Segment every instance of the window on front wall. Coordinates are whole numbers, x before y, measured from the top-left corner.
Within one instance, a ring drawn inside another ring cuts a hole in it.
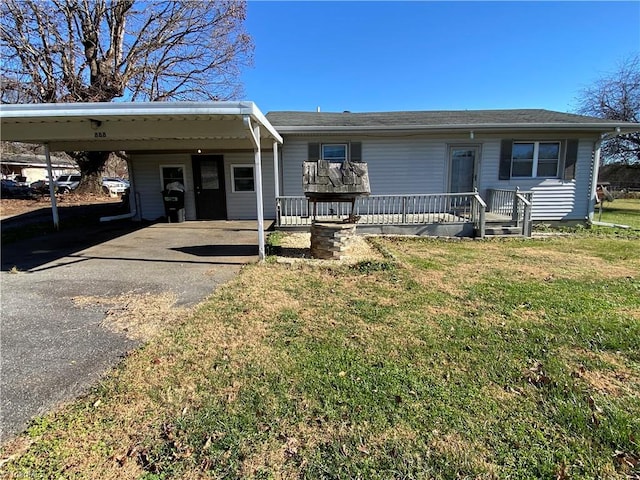
[[[161,175],[161,184],[163,190],[167,190],[168,185],[175,189],[180,183],[184,191],[185,182],[184,177],[184,165],[160,165]]]
[[[514,142],[512,147],[511,166],[511,177],[557,177],[560,157],[560,142]]]
[[[254,165],[232,165],[231,168],[232,184],[233,192],[255,192]]]
[[[347,144],[322,144],[321,151],[322,159],[333,162],[344,162],[347,158]]]
[[[337,142],[320,144],[322,143],[309,142],[308,145],[308,161],[317,161],[321,159],[334,162],[343,162],[347,159],[352,162],[363,162],[362,147],[362,142]]]

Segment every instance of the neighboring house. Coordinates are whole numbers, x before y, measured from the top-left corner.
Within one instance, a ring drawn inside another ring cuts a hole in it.
[[[3,178],[18,179],[22,182],[28,184],[41,180],[48,181],[48,175],[45,155],[22,153],[2,153],[0,160],[0,168]],[[51,158],[53,176],[56,178],[60,175],[66,174],[77,173],[77,165],[73,160],[61,157],[52,157]]]
[[[302,163],[307,160],[367,161],[372,196],[358,200],[359,227],[390,231],[390,226],[410,226],[417,232],[434,233],[421,225],[455,225],[447,234],[460,235],[482,234],[485,222],[511,220],[526,234],[531,220],[542,222],[585,222],[593,215],[601,140],[603,136],[640,130],[640,125],[545,110],[433,111],[364,113],[272,112],[265,117],[253,102],[177,102],[119,103],[4,105],[0,112],[3,139],[44,144],[52,151],[87,150],[128,151],[132,218],[154,220],[165,216],[162,191],[170,184],[184,186],[185,220],[228,219],[275,219],[279,227],[310,225],[312,213],[302,191]],[[326,217],[343,213],[342,206],[324,206],[318,213]]]

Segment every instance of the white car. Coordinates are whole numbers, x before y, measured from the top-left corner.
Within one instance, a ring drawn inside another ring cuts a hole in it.
[[[103,177],[102,182],[103,190],[107,193],[111,192],[116,194],[120,194],[124,193],[129,189],[130,185],[128,181],[122,179],[111,177]]]

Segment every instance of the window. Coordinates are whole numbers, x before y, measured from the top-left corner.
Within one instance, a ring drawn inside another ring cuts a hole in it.
[[[162,190],[167,190],[167,185],[174,183],[180,183],[185,188],[184,171],[184,166],[180,165],[160,165],[161,175],[161,180]]]
[[[233,192],[255,192],[254,169],[254,165],[232,165],[231,168],[232,184]]]
[[[332,162],[343,162],[348,159],[352,162],[362,162],[362,142],[345,142],[343,143],[328,143],[324,144],[316,143],[308,143],[308,161],[317,161],[321,159]]]
[[[321,148],[322,159],[333,162],[344,162],[347,158],[347,144],[322,144]]]
[[[511,164],[511,177],[557,177],[560,154],[560,142],[514,142],[512,147]]]

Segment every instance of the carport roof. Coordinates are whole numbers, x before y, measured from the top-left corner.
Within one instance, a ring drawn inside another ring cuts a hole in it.
[[[233,149],[253,147],[251,127],[259,125],[261,148],[271,148],[274,141],[282,144],[282,138],[254,103],[249,101],[237,102],[157,102],[153,103],[131,102],[101,103],[4,104],[0,107],[1,135],[3,141],[17,141],[29,143],[48,143],[51,150],[178,150],[200,148]]]

